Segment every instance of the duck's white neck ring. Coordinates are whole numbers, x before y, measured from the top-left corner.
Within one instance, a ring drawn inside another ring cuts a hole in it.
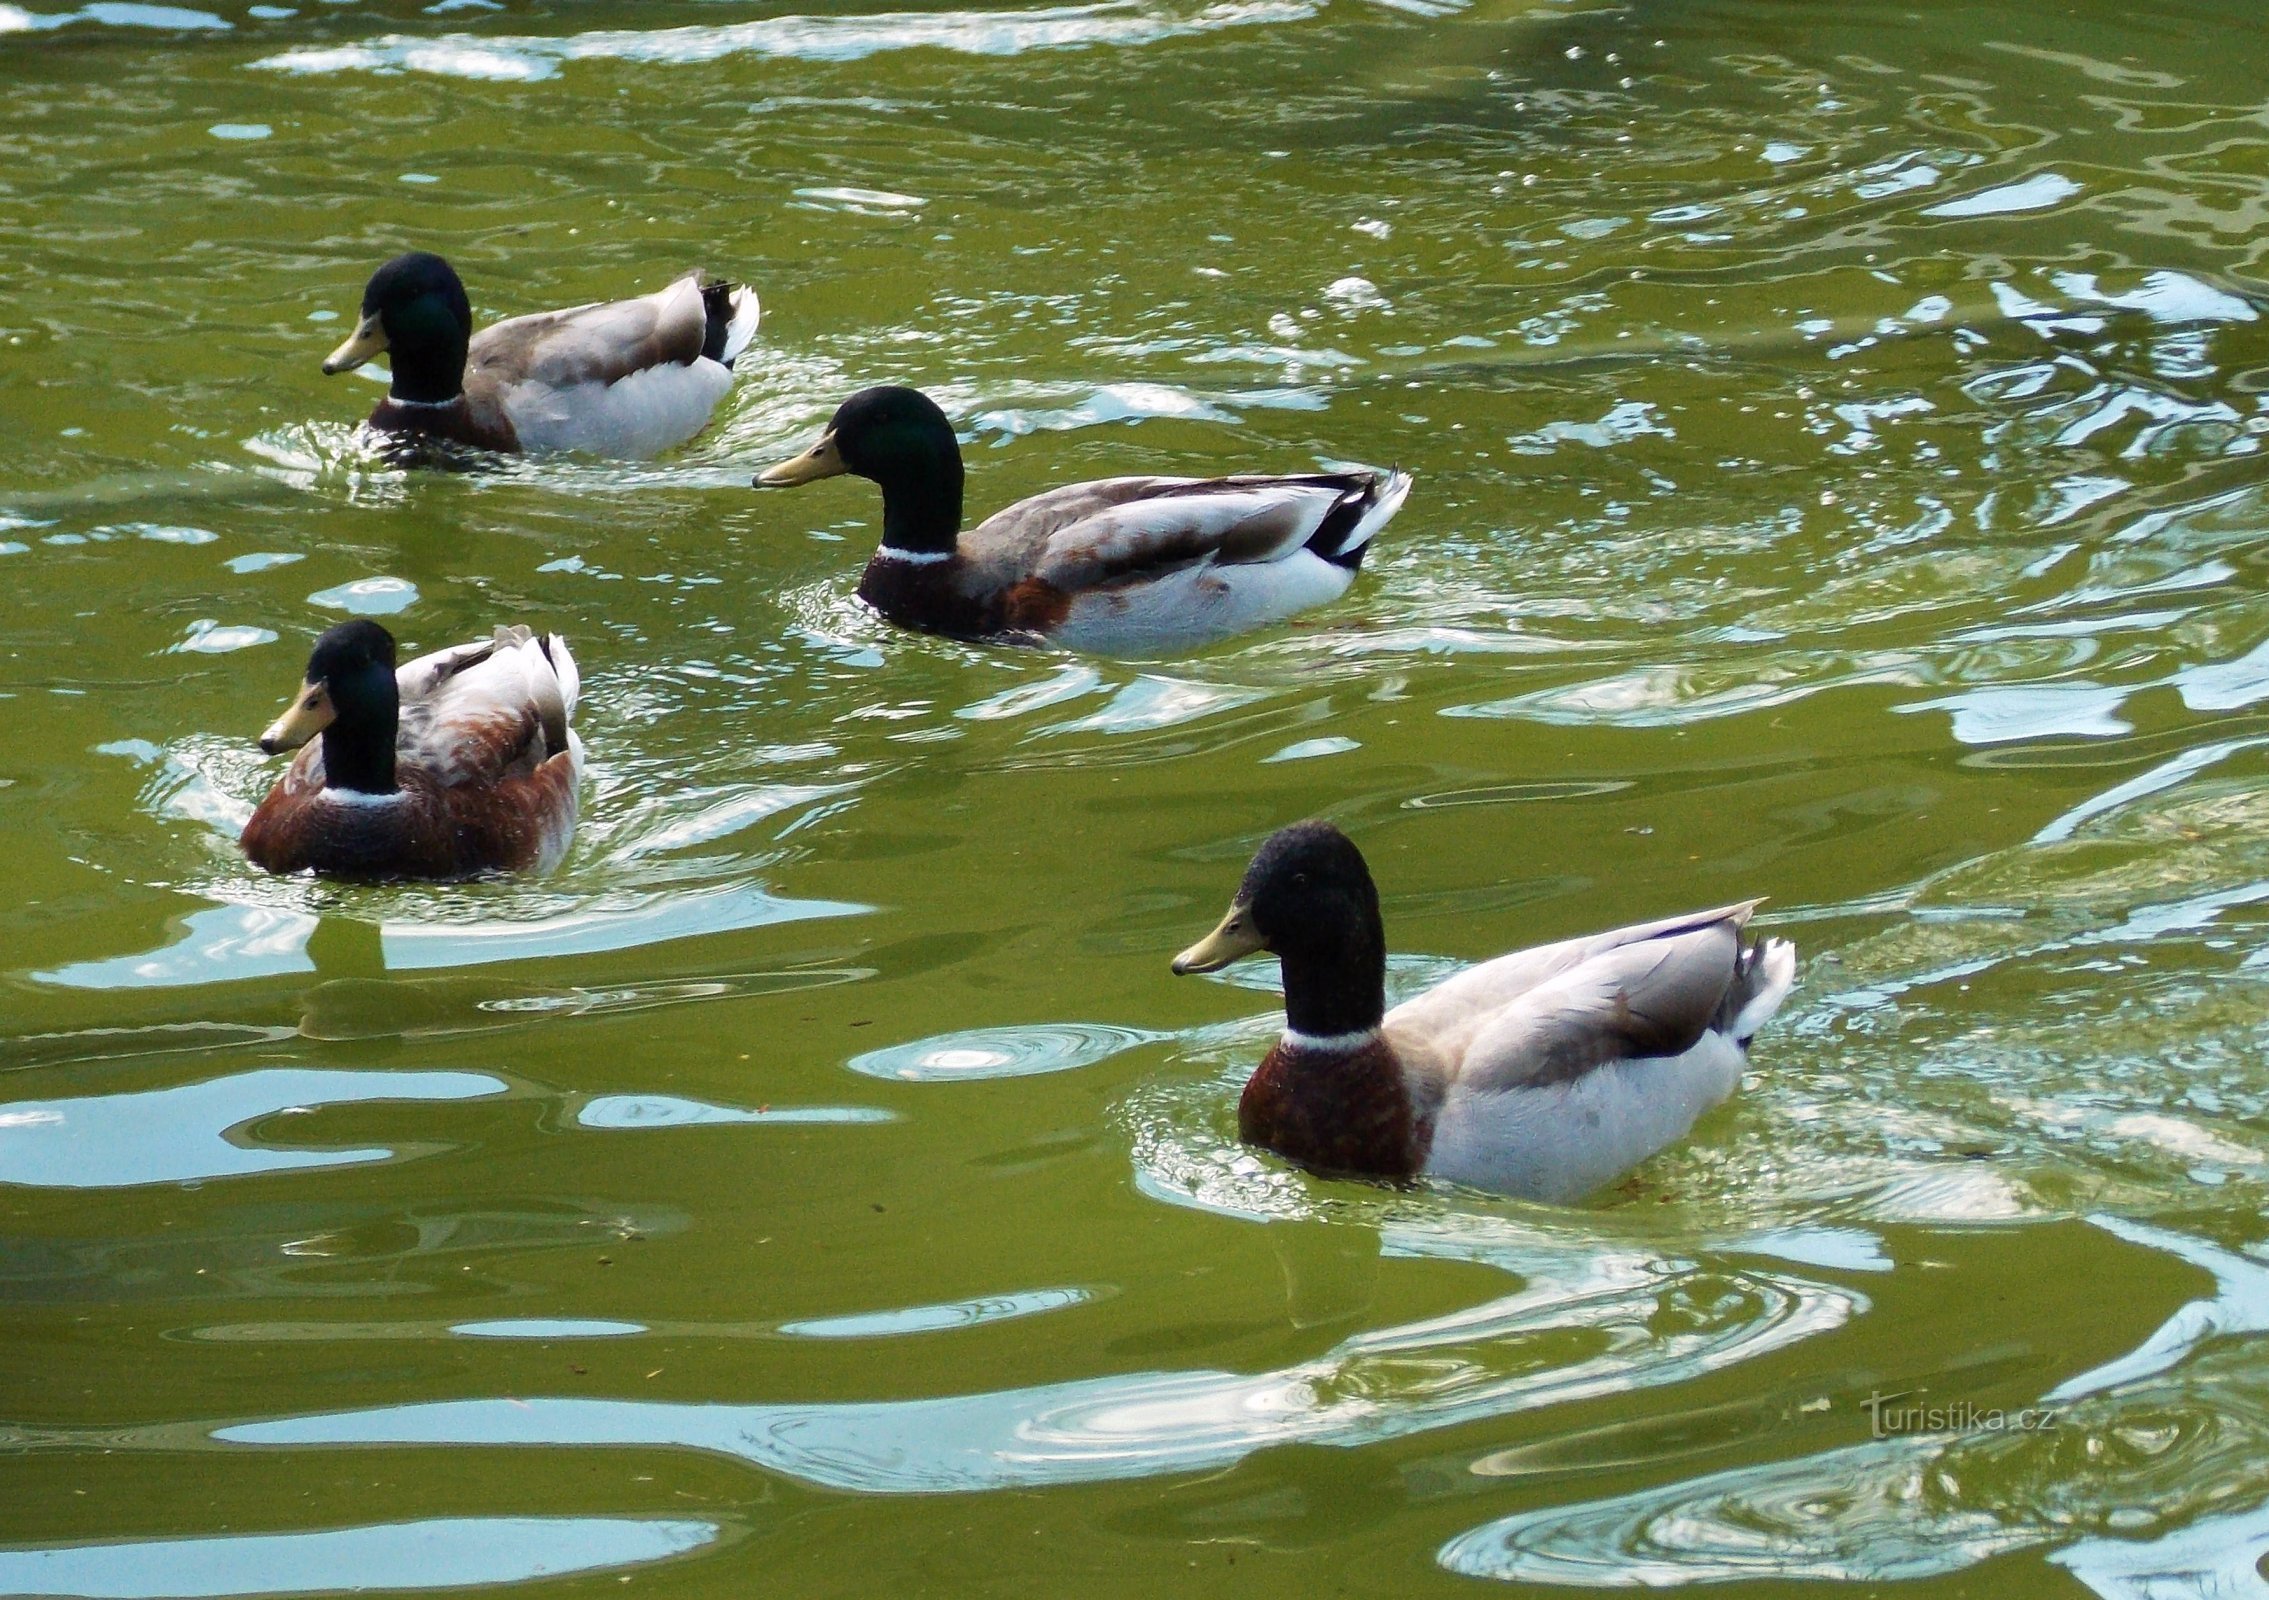
[[[1341,1033],[1318,1035],[1288,1027],[1280,1034],[1280,1046],[1290,1052],[1337,1055],[1352,1054],[1367,1047],[1379,1039],[1381,1030],[1374,1027]]]
[[[389,393],[388,400],[393,405],[407,409],[433,411],[448,409],[458,406],[464,399],[462,392],[445,400],[433,401],[402,398]]]
[[[876,547],[874,559],[892,561],[909,565],[931,565],[951,560],[955,552],[949,551],[909,551],[886,544]]]

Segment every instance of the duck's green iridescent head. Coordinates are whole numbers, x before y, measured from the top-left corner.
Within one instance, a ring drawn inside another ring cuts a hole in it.
[[[407,252],[387,262],[373,274],[366,287],[357,328],[322,364],[326,375],[347,371],[388,353],[392,356],[392,394],[399,400],[428,404],[449,401],[462,391],[465,360],[472,332],[471,308],[460,279],[444,258],[427,252]]]
[[[755,476],[758,487],[789,487],[848,473],[880,484],[885,496],[885,546],[920,553],[952,550],[962,509],[963,469],[958,442],[948,416],[927,395],[907,387],[879,386],[860,391],[842,403],[819,440],[807,450]]]

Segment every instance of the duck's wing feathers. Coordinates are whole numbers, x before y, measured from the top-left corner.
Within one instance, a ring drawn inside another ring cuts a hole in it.
[[[695,271],[646,296],[512,318],[486,328],[470,342],[468,382],[475,376],[500,386],[532,382],[560,391],[586,384],[608,385],[660,365],[687,365],[700,358],[711,341],[710,309],[705,300],[700,273]]]
[[[1511,953],[1474,966],[1395,1008],[1388,1016],[1389,1026],[1428,1039],[1453,1058],[1468,1049],[1476,1035],[1502,1012],[1539,987],[1590,962],[1629,947],[1649,945],[1697,930],[1723,926],[1738,936],[1761,900],[1750,901],[1600,932]]]
[[[1379,498],[1381,476],[1367,471],[1287,477],[1246,476],[1212,479],[1125,477],[1079,484],[1028,499],[989,518],[963,538],[964,558],[989,576],[1034,578],[1065,594],[1149,580],[1198,564],[1233,566],[1273,563],[1312,546],[1327,559],[1338,559],[1360,544],[1380,518],[1366,516]]]
[[[577,748],[568,725],[579,693],[579,677],[563,637],[534,634],[526,627],[501,627],[491,640],[420,658],[398,672],[398,682],[416,671],[421,692],[414,700],[404,692],[398,740],[399,757],[425,769],[443,788],[485,783],[535,768],[552,756]]]
[[[1513,999],[1474,1031],[1454,1069],[1457,1085],[1473,1093],[1573,1083],[1613,1062],[1668,1059],[1685,1055],[1722,1019],[1726,999],[1741,973],[1742,938],[1734,922],[1724,920],[1602,950]]]
[[[431,698],[450,678],[489,659],[500,642],[494,637],[448,647],[415,658],[397,668],[398,701],[405,707]]]
[[[496,325],[473,340],[466,382],[469,400],[499,406],[519,449],[539,453],[564,449],[641,460],[683,443],[702,429],[733,383],[732,363],[753,336],[759,316],[756,295],[744,287],[702,283],[699,273],[690,273],[649,296],[518,319]]]

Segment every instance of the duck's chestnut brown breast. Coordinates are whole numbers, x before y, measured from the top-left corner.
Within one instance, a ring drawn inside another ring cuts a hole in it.
[[[1240,1097],[1239,1117],[1241,1138],[1317,1171],[1406,1179],[1422,1168],[1432,1137],[1432,1116],[1414,1105],[1401,1064],[1384,1039],[1376,1036],[1360,1048],[1339,1051],[1305,1048],[1280,1041],[1263,1060]]]
[[[478,402],[469,394],[446,406],[413,406],[388,398],[381,400],[369,418],[369,426],[378,432],[413,439],[433,439],[500,453],[517,453],[521,448],[517,433],[501,405],[485,395]]]
[[[1026,579],[1006,589],[972,593],[968,589],[969,572],[958,554],[944,560],[909,560],[884,551],[872,558],[859,584],[859,596],[888,619],[903,626],[963,639],[983,639],[1012,634],[1044,635],[1061,623],[1069,608],[1070,596],[1036,579]]]

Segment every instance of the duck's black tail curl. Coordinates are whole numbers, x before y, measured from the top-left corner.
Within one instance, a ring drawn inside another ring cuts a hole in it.
[[[706,321],[702,355],[729,368],[754,335],[760,315],[758,297],[753,289],[727,280],[704,284],[701,291]]]
[[[1348,487],[1305,546],[1323,559],[1353,572],[1359,570],[1372,538],[1396,514],[1410,490],[1412,478],[1397,466],[1384,475],[1371,472],[1347,474]]]

